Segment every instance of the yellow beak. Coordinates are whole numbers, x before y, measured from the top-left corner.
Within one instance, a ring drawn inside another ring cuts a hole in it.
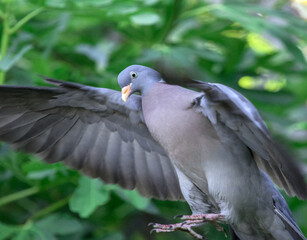
[[[122,94],[122,99],[125,103],[127,101],[130,95],[131,91],[131,83],[127,86],[123,87],[121,92]]]

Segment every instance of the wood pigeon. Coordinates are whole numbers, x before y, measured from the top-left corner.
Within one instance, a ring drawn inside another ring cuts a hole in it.
[[[186,200],[192,211],[192,215],[179,216],[184,222],[166,225],[153,223],[153,231],[158,232],[186,231],[197,239],[206,239],[191,228],[210,221],[219,231],[224,229],[218,224],[222,222],[229,224],[231,239],[252,240],[272,239],[285,240],[306,240],[292,216],[286,202],[273,183],[285,190],[288,195],[307,200],[307,187],[299,168],[280,147],[274,143],[266,126],[255,107],[241,94],[224,85],[191,80],[184,87],[167,83],[167,79],[163,79],[160,73],[148,67],[137,65],[132,65],[123,70],[118,77],[118,82],[123,92],[102,88],[98,88],[46,78],[44,80],[58,87],[34,87],[0,86],[0,141],[7,142],[19,149],[36,154],[49,163],[61,162],[94,178],[99,178],[108,183],[115,183],[126,189],[137,189],[142,196],[165,200]],[[185,87],[195,88],[198,92]]]

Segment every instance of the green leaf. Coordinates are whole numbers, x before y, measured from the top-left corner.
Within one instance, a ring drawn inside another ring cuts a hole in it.
[[[103,183],[98,179],[91,179],[83,175],[80,179],[78,188],[76,189],[71,198],[69,204],[71,211],[78,213],[81,217],[85,218],[92,214],[95,209],[99,206],[107,203],[110,197],[110,192],[104,188]]]
[[[104,240],[124,240],[126,239],[123,234],[124,233],[116,232],[112,234],[107,236],[107,237],[104,238]]]
[[[82,224],[76,219],[66,214],[62,215],[58,214],[54,214],[54,215],[49,216],[35,223],[35,226],[40,229],[44,232],[48,232],[54,234],[63,235],[74,234],[72,233],[80,232],[83,228]]]
[[[15,235],[13,239],[12,237],[12,240],[29,240],[33,239],[33,235],[32,232],[27,229],[22,229],[16,236]],[[44,238],[39,238],[42,239]]]
[[[247,36],[247,41],[249,45],[256,53],[263,54],[269,54],[274,53],[275,49],[273,45],[266,39],[262,36],[258,34],[254,33],[249,33]]]
[[[56,170],[55,169],[51,169],[49,170],[45,170],[41,171],[33,172],[29,174],[28,173],[28,178],[31,179],[37,179],[50,178],[54,178],[55,174],[56,174]]]
[[[83,54],[95,62],[96,66],[96,70],[99,72],[103,72],[107,66],[109,61],[109,57],[111,54],[116,48],[116,44],[115,42],[107,41],[101,41],[101,42],[94,46],[92,46],[88,44],[81,44],[76,47],[76,52]]]
[[[29,173],[34,172],[47,170],[54,169],[62,169],[64,168],[62,164],[60,163],[56,163],[51,165],[41,161],[42,160],[39,160],[34,157],[31,158],[33,159],[32,161],[27,163],[22,166],[22,170],[26,173]]]
[[[53,23],[53,25],[50,32],[47,34],[40,44],[44,45],[46,47],[44,52],[44,56],[47,57],[51,52],[53,48],[57,42],[60,37],[61,33],[66,29],[70,19],[70,13],[64,12],[66,13],[62,13]]]
[[[14,56],[10,54],[6,55],[0,62],[0,70],[7,71],[17,62],[21,59],[23,55],[31,49],[32,49],[32,45],[27,45],[24,47],[15,55]]]
[[[35,235],[35,240],[58,240],[58,238],[52,233],[47,230],[44,231],[43,229],[40,233]]]
[[[14,226],[7,225],[0,222],[0,240],[2,240],[6,239],[10,237],[12,237],[13,234],[17,231],[18,231],[18,228]]]
[[[32,161],[23,165],[22,168],[22,170],[26,173],[28,178],[33,179],[42,179],[47,178],[54,179],[56,175],[56,173],[62,170],[67,169],[60,163],[53,164],[51,165],[38,160],[36,161]]]
[[[147,198],[142,197],[136,190],[125,190],[118,188],[115,192],[122,198],[126,201],[133,205],[136,208],[140,210],[145,210],[149,204],[150,202],[151,201]]]
[[[139,10],[138,6],[130,2],[123,2],[119,4],[113,4],[113,6],[107,10],[107,16],[112,17],[120,16],[121,20],[124,16],[129,15],[130,15],[134,13]]]
[[[24,226],[21,231],[17,234],[13,240],[57,240],[57,238],[49,231],[44,231],[36,227],[35,224],[32,224],[28,225],[24,225]],[[58,226],[54,226],[55,228]]]
[[[46,4],[48,7],[59,8],[64,8],[66,6],[67,2],[67,0],[47,0],[46,3]]]
[[[140,13],[135,15],[134,15],[130,17],[130,19],[133,23],[137,25],[141,25],[145,26],[152,25],[156,24],[160,22],[160,16],[155,13]]]
[[[81,8],[88,7],[86,8],[93,7],[103,7],[108,5],[112,3],[114,1],[112,0],[93,0],[89,1],[79,0],[70,0],[71,2],[72,3],[79,8]]]

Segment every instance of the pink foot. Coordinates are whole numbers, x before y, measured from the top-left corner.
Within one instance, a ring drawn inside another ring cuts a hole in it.
[[[194,226],[189,223],[181,222],[183,223],[171,224],[157,224],[159,223],[149,224],[153,226],[153,228],[150,233],[155,232],[159,233],[162,232],[172,232],[178,230],[187,232],[196,239],[202,240],[206,240],[206,238],[197,233],[191,228]]]
[[[169,224],[167,225],[155,223],[149,225],[153,225],[153,230],[152,228],[151,233],[154,232],[172,232],[178,230],[187,232],[195,238],[201,240],[205,240],[206,238],[195,232],[192,228],[193,227],[199,226],[207,222],[211,223],[212,224],[216,227],[218,231],[220,231],[224,232],[224,233],[227,238],[227,234],[225,230],[217,221],[223,221],[225,220],[225,216],[221,214],[200,214],[196,215],[185,215],[177,216],[174,218],[179,218],[186,221],[182,222],[183,223]]]

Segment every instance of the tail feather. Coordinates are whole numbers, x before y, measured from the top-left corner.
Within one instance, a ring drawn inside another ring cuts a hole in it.
[[[287,230],[294,240],[307,240],[296,223],[288,206],[285,200],[277,189],[275,189],[275,192],[272,197],[273,197],[273,204],[274,212],[282,221],[284,223]]]

